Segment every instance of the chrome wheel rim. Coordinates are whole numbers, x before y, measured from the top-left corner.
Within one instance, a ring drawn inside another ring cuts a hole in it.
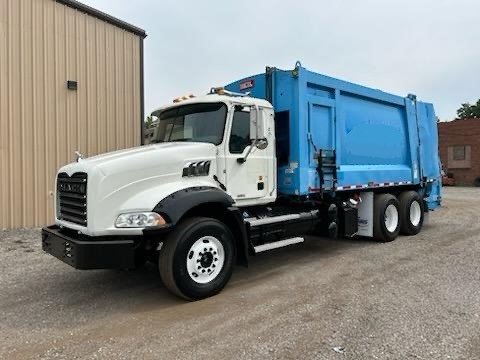
[[[419,201],[413,201],[410,206],[410,221],[413,226],[418,226],[421,220],[421,208],[419,203],[417,202]]]
[[[225,252],[222,243],[216,238],[212,236],[204,236],[196,241],[191,247],[187,255],[186,263],[189,276],[195,282],[201,284],[205,284],[214,280],[218,276],[222,269],[225,261]]]
[[[385,217],[384,215],[385,221],[385,226],[390,233],[393,233],[397,229],[399,216],[398,215],[398,211],[395,205],[391,204],[389,205],[388,205],[385,211]]]

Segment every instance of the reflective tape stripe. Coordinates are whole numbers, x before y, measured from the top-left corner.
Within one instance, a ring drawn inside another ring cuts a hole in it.
[[[413,183],[410,181],[403,181],[401,182],[393,182],[377,183],[373,183],[357,185],[353,185],[339,186],[334,189],[341,191],[342,190],[361,189],[365,189],[383,187],[396,186],[405,185],[409,185]]]

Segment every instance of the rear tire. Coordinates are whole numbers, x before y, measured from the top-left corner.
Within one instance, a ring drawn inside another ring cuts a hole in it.
[[[200,217],[193,217],[185,220],[178,224],[176,228],[166,239],[159,255],[159,272],[165,286],[173,293],[187,300],[197,300],[213,296],[222,290],[232,275],[235,256],[234,238],[230,230],[226,225],[215,219]]]
[[[389,242],[396,239],[400,231],[399,203],[395,196],[388,194],[378,194],[375,196],[374,207],[374,220],[373,218],[374,239],[380,242]]]
[[[423,202],[419,194],[415,191],[408,191],[402,193],[399,198],[400,208],[401,229],[401,233],[405,235],[414,235],[418,234],[421,230],[423,225],[424,217],[424,209]]]

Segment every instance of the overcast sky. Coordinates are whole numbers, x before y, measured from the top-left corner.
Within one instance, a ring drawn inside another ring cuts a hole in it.
[[[296,60],[300,60],[307,69],[404,96],[413,92],[421,100],[433,102],[438,116],[443,120],[453,119],[460,104],[464,102],[473,102],[480,98],[480,27],[478,21],[480,1],[476,0],[364,0],[280,1],[244,0],[240,1],[198,0],[175,1],[171,0],[80,0],[87,4],[146,30],[148,34],[145,44],[145,71],[146,109],[147,113],[178,96],[190,93],[203,94],[211,87],[225,84],[243,77],[263,72],[266,65],[287,69],[293,68]]]

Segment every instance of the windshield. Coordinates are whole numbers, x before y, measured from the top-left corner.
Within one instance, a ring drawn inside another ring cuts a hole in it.
[[[227,111],[227,106],[222,103],[205,103],[201,104],[194,104],[181,106],[166,110],[159,115],[158,135],[155,142],[168,142],[181,141],[204,142],[211,143],[217,145],[222,143]]]

